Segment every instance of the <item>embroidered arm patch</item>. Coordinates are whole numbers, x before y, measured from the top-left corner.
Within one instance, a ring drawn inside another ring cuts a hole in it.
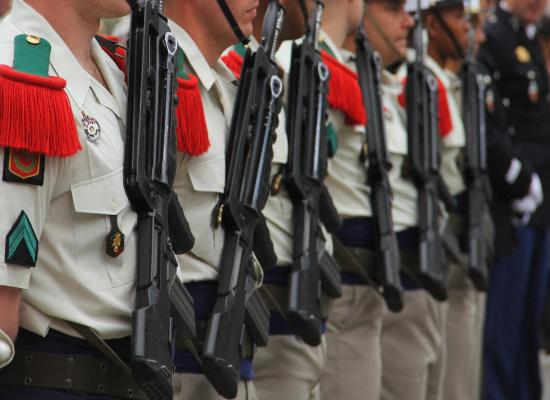
[[[4,160],[3,181],[22,183],[40,186],[43,186],[45,163],[45,156],[41,154],[29,152],[25,150],[5,148]]]
[[[6,237],[5,246],[5,262],[9,264],[14,264],[29,267],[34,267],[37,261],[38,249],[38,240],[27,214],[23,211],[21,211],[20,215]]]

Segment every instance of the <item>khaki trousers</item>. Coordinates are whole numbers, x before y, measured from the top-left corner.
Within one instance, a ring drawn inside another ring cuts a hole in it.
[[[399,313],[386,313],[383,320],[382,333],[382,361],[383,365],[382,386],[382,400],[438,400],[442,399],[445,359],[445,334],[446,326],[445,317],[447,304],[435,301],[425,290],[413,290],[404,292],[404,309]]]
[[[224,398],[217,393],[204,375],[200,374],[176,373],[173,376],[172,382],[174,393],[173,400],[220,400]],[[258,400],[253,383],[249,381],[240,381],[236,400]]]
[[[321,345],[314,347],[309,346],[299,339],[290,335],[274,335],[269,338],[268,346],[257,349],[254,359],[254,371],[255,375],[254,386],[259,399],[264,400],[315,400],[319,398],[319,394],[316,388],[321,376],[321,373],[326,361],[326,341],[324,337]]]
[[[350,400],[379,400],[381,384],[381,334],[382,318],[385,312],[385,306],[382,298],[371,287],[360,285],[342,285],[342,297],[334,301],[330,310],[327,328],[327,340],[328,360],[320,382],[321,398],[325,400],[343,399]]]
[[[447,320],[447,359],[444,383],[444,400],[476,400],[480,398],[480,393],[482,341],[485,301],[485,295],[474,288],[467,275],[466,270],[456,265],[452,265],[449,270],[448,282],[449,294]]]

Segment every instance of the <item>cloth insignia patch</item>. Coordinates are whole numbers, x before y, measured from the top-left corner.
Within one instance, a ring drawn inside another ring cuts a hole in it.
[[[24,211],[22,211],[6,238],[5,251],[5,263],[14,264],[29,267],[34,267],[37,261],[38,249],[38,240],[28,217]]]
[[[45,164],[45,159],[44,155],[36,153],[32,153],[25,150],[5,148],[3,179],[5,181],[23,183],[41,186],[43,185]]]

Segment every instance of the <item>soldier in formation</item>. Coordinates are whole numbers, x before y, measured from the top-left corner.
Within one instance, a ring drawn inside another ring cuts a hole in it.
[[[0,399],[244,399],[493,400],[540,399],[542,390],[538,357],[540,325],[550,261],[546,199],[550,150],[544,135],[550,124],[550,88],[536,28],[547,2],[504,0],[491,9],[484,0],[232,0],[62,1],[15,0],[0,25],[0,204],[4,205],[0,229]],[[139,159],[149,180],[137,188],[147,202],[136,197],[131,158],[143,137],[147,138]],[[102,19],[123,18],[114,29],[124,37],[96,36]],[[152,229],[143,227],[148,216],[156,221]]]

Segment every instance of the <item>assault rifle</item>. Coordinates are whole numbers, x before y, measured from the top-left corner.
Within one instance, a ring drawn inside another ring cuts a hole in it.
[[[136,305],[133,314],[131,357],[130,367],[133,378],[150,399],[172,399],[172,353],[177,328],[180,337],[189,339],[195,335],[195,323],[192,299],[177,276],[176,271],[178,265],[174,253],[180,254],[190,250],[194,243],[194,239],[172,186],[176,170],[175,95],[176,86],[175,67],[176,39],[170,32],[162,10],[162,0],[133,1],[129,0],[132,10],[131,32],[128,55],[128,122],[126,136],[124,162],[124,186],[134,210],[138,215],[138,240]]]
[[[370,199],[373,213],[376,259],[378,268],[376,282],[380,287],[388,307],[391,311],[398,312],[403,308],[402,287],[399,273],[400,265],[400,255],[396,236],[393,227],[391,200],[391,189],[388,178],[388,173],[391,167],[387,150],[381,99],[380,75],[382,69],[380,56],[374,50],[368,41],[363,26],[358,31],[356,37],[356,51],[359,80],[365,109],[368,116],[365,138],[365,144],[361,158],[363,162],[368,158],[368,172],[367,181],[370,188]]]
[[[418,210],[420,235],[419,242],[419,268],[411,271],[415,277],[430,294],[436,299],[442,301],[447,298],[447,294],[444,281],[445,277],[442,256],[442,241],[439,230],[439,201],[442,190],[442,182],[439,174],[440,160],[439,152],[438,111],[438,85],[435,75],[424,65],[424,53],[423,30],[420,7],[420,0],[418,0],[418,10],[416,16],[416,25],[413,32],[414,49],[416,53],[414,61],[408,64],[406,90],[409,171],[418,191]]]
[[[324,250],[319,222],[320,219],[331,233],[337,232],[341,227],[341,221],[326,187],[323,182],[327,174],[327,144],[326,121],[329,69],[321,60],[318,37],[324,4],[318,0],[315,3],[315,11],[310,18],[307,36],[301,45],[293,44],[291,66],[289,80],[289,91],[287,133],[289,140],[289,158],[285,172],[285,181],[293,206],[293,263],[289,278],[288,319],[290,325],[298,335],[309,345],[315,346],[321,343],[321,326],[320,305],[321,285],[330,296],[339,297],[341,293],[339,265]]]
[[[483,291],[487,289],[487,282],[486,251],[482,228],[483,217],[488,208],[489,195],[487,169],[486,142],[485,98],[487,85],[473,54],[473,44],[475,39],[471,38],[470,50],[462,71],[463,91],[462,95],[464,124],[466,135],[465,170],[465,179],[467,187],[467,232],[468,270],[469,276],[476,289]]]
[[[228,398],[235,398],[239,381],[241,354],[246,323],[246,331],[256,345],[266,344],[268,332],[269,311],[255,290],[256,283],[255,270],[252,258],[253,247],[257,250],[254,236],[259,222],[266,223],[260,214],[269,193],[269,179],[272,157],[272,145],[281,107],[283,87],[274,58],[284,17],[285,11],[277,0],[270,0],[264,21],[261,46],[255,53],[248,49],[244,59],[236,102],[231,124],[225,190],[220,205],[221,223],[225,230],[225,239],[219,271],[219,278],[216,303],[208,323],[203,350],[203,371],[219,394]]]

